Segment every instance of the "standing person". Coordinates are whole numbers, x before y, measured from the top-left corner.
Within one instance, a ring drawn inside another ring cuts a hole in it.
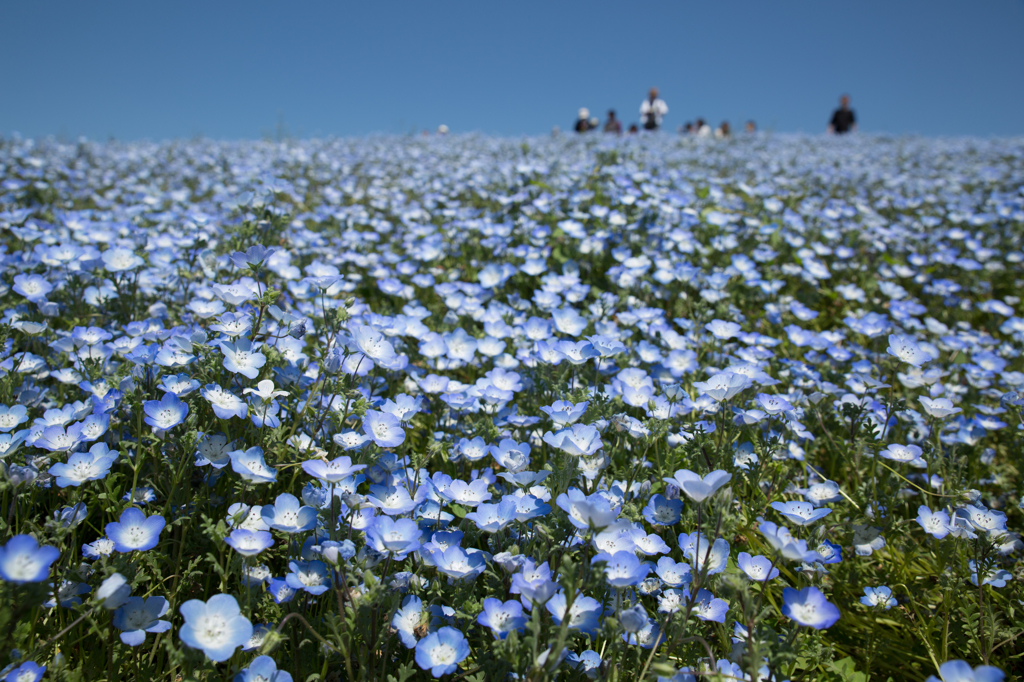
[[[590,128],[590,114],[587,108],[584,107],[579,109],[577,121],[575,125],[575,131],[578,133],[586,133]]]
[[[694,134],[699,137],[710,137],[713,131],[709,125],[705,122],[703,118],[698,118],[694,127]]]
[[[850,99],[849,96],[844,94],[840,100],[840,107],[834,111],[832,118],[827,129],[827,133],[842,134],[857,130],[857,125],[855,115],[853,110],[849,108]]]
[[[752,120],[748,120],[745,129],[746,133],[751,134],[757,131],[756,123]]]
[[[622,129],[621,122],[617,119],[615,110],[608,110],[608,118],[604,126],[603,131],[606,133],[622,134]]]
[[[644,130],[655,131],[659,129],[664,115],[668,114],[668,108],[665,102],[659,98],[659,91],[656,87],[650,89],[648,98],[643,101],[639,109]]]

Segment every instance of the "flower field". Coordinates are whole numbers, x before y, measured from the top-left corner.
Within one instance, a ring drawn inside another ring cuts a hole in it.
[[[0,138],[0,678],[5,680],[302,681],[379,680],[888,680],[996,681],[1024,674],[1024,591],[1020,566],[1024,446],[1024,140],[762,136],[719,142],[661,136],[618,139],[449,137],[265,142],[69,143]]]

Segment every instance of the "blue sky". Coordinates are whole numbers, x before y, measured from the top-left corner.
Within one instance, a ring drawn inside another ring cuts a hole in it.
[[[863,131],[936,135],[1024,135],[1024,4],[1021,0],[802,2],[570,1],[465,2],[215,2],[10,2],[0,10],[6,33],[1,43],[0,134],[45,135],[160,139],[179,137],[251,138],[274,133],[282,121],[290,135],[309,136],[404,133],[445,123],[455,132],[474,131],[510,135],[547,133],[554,125],[569,129],[582,105],[601,115],[615,107],[626,124],[633,121],[646,90],[656,84],[671,109],[664,125],[670,130],[700,115],[715,125],[726,118],[736,127],[753,117],[760,127],[783,131],[821,132],[841,92],[850,92]]]

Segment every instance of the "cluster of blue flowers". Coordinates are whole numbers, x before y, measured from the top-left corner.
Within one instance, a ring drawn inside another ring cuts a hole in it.
[[[900,679],[997,680],[1022,651],[1019,514],[1024,396],[1024,145],[1021,141],[759,138],[718,145],[660,139],[511,141],[472,136],[417,140],[382,139],[265,143],[72,144],[0,139],[0,624],[0,677],[21,682],[68,675],[169,679],[230,675],[236,680],[462,678],[696,680],[700,675],[745,680],[822,679],[854,667]]]

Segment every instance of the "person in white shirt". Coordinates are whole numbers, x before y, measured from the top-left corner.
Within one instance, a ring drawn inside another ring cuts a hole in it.
[[[660,128],[663,116],[668,113],[668,108],[665,102],[659,98],[659,92],[657,88],[651,88],[649,92],[648,98],[643,101],[640,107],[640,113],[643,129],[654,131]]]

